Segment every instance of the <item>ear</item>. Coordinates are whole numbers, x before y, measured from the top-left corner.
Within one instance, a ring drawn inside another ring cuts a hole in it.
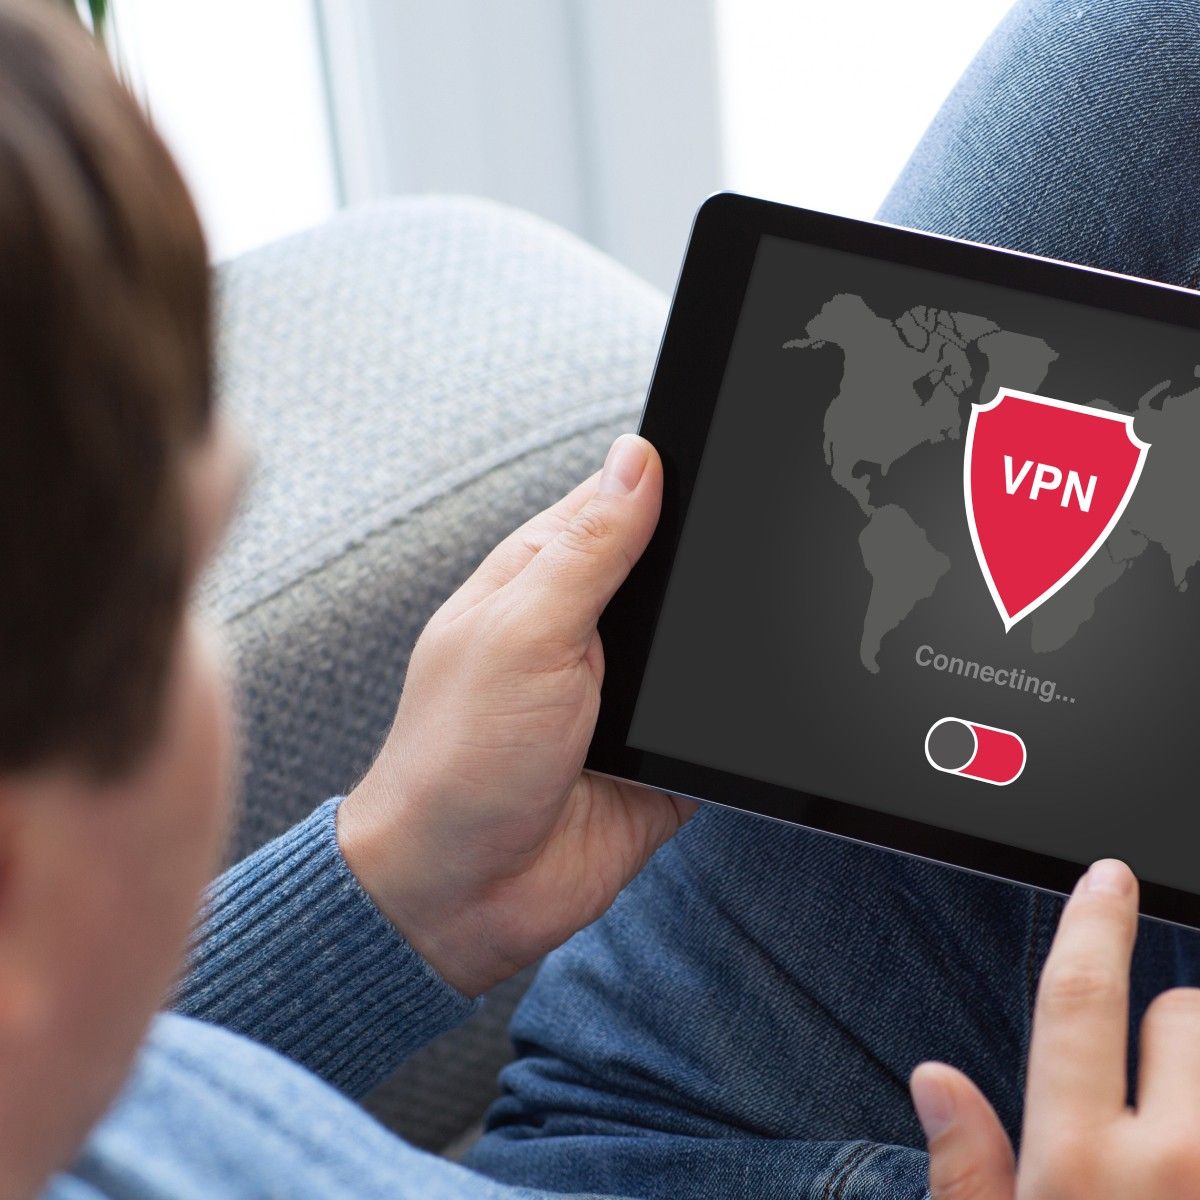
[[[101,984],[95,977],[100,949],[97,936],[117,913],[112,888],[104,885],[116,874],[109,865],[102,815],[115,810],[119,797],[94,794],[79,778],[66,771],[46,770],[16,777],[0,777],[0,1054],[7,1063],[32,1052],[33,1047],[46,1040],[55,1024],[81,1001],[80,989]],[[60,1029],[57,1036],[64,1039],[68,1031]]]
[[[15,1047],[26,1043],[36,1024],[44,1018],[47,981],[43,978],[38,957],[30,952],[37,939],[38,904],[35,899],[42,889],[34,882],[40,866],[37,844],[38,831],[28,803],[27,788],[0,779],[0,1061],[10,1061]]]
[[[113,1091],[113,1072],[96,1070],[96,1055],[87,1056],[86,1029],[94,1040],[104,1023],[93,1019],[85,1006],[89,977],[78,971],[69,975],[70,957],[63,952],[95,932],[104,915],[104,904],[90,888],[87,862],[88,830],[75,837],[63,824],[62,811],[66,790],[47,774],[14,779],[0,778],[0,1193],[26,1195],[39,1194],[46,1177],[68,1160]],[[78,876],[78,889],[69,883]]]

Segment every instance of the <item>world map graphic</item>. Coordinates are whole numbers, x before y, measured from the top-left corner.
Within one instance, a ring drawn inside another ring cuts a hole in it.
[[[918,305],[893,318],[875,313],[861,296],[842,292],[826,301],[799,336],[783,343],[785,351],[839,350],[843,360],[841,382],[824,415],[824,457],[833,481],[853,497],[865,518],[858,543],[871,583],[859,650],[862,666],[875,674],[884,637],[901,626],[917,605],[931,596],[954,564],[901,503],[875,498],[892,467],[920,446],[944,444],[946,453],[960,455],[971,403],[988,403],[1002,387],[1037,393],[1059,354],[1042,338],[1008,331],[984,317]],[[1135,414],[1137,435],[1152,444],[1142,476],[1125,512],[1102,547],[1072,581],[1042,605],[1029,617],[1031,649],[1041,654],[1062,648],[1094,615],[1097,601],[1152,545],[1165,552],[1171,584],[1182,592],[1200,559],[1200,478],[1195,456],[1200,439],[1200,365],[1186,383],[1165,379],[1120,407],[1098,398],[1094,407]]]

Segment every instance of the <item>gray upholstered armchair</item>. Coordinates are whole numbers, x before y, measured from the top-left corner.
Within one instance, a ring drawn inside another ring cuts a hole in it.
[[[431,197],[398,200],[346,212],[327,225],[249,253],[218,270],[220,394],[258,452],[256,475],[235,530],[204,591],[205,605],[226,628],[239,683],[246,750],[243,803],[233,854],[243,855],[355,781],[383,739],[400,693],[411,647],[428,617],[502,536],[598,467],[613,436],[636,425],[665,313],[664,297],[600,253],[535,218],[479,200]],[[469,1023],[419,1053],[368,1101],[382,1119],[418,1145],[443,1150],[475,1122],[493,1095],[495,1072],[507,1056],[506,1020],[527,979],[519,977],[498,989]]]

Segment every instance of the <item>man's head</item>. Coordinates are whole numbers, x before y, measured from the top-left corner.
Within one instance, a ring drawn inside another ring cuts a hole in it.
[[[188,591],[226,520],[237,484],[237,452],[211,411],[208,271],[204,241],[193,205],[170,156],[90,39],[46,3],[0,1],[0,1192],[17,1194],[68,1155],[117,1087],[148,1019],[176,970],[199,891],[212,867],[223,823],[231,741],[220,676],[187,614]]]

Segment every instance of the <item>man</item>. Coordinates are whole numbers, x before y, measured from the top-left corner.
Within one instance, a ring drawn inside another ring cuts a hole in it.
[[[595,620],[651,536],[661,495],[661,463],[642,438],[620,437],[601,471],[497,547],[421,633],[389,740],[363,783],[219,879],[209,893],[203,929],[171,1015],[153,1017],[173,978],[226,822],[232,750],[227,698],[209,641],[188,611],[188,590],[218,541],[238,487],[240,452],[211,404],[206,254],[193,208],[166,151],[85,37],[41,8],[10,0],[0,5],[1,376],[4,380],[0,745],[0,1195],[16,1198],[338,1196],[504,1197],[541,1195],[420,1154],[385,1132],[351,1103],[415,1047],[464,1015],[480,992],[591,923],[691,811],[670,797],[580,773],[604,666]],[[1127,869],[1113,862],[1094,866],[1064,917],[1037,1025],[1028,1098],[1040,1121],[1021,1161],[1022,1184],[1071,1195],[1191,1195],[1198,1180],[1186,1155],[1199,1042],[1192,993],[1177,993],[1153,1027],[1147,1112],[1127,1121],[1116,1083],[1137,889]],[[847,1197],[872,1161],[884,1196],[924,1191],[924,1157],[860,1143],[828,1153],[797,1138],[792,1174],[759,1129],[728,1131],[734,1077],[714,1078],[698,1112],[679,1108],[686,1089],[634,1085],[608,1094],[587,1077],[638,1069],[627,1048],[654,1031],[632,1004],[561,1072],[545,1054],[530,1081],[569,1089],[530,1120],[530,1087],[523,1085],[478,1154],[481,1167],[575,1192],[606,1167],[615,1194],[771,1194],[796,1184]],[[1002,1196],[1017,1186],[1003,1128],[963,1076],[931,1064],[914,1076],[914,1094],[932,1141],[934,1194]],[[958,886],[964,922],[980,902],[962,878],[924,866],[926,895],[859,888],[890,932],[906,902],[944,915]],[[813,838],[808,861],[791,863],[791,891],[845,903],[844,848]],[[706,908],[714,881],[699,879],[685,898],[695,924],[717,932],[739,906]],[[804,1063],[780,1059],[769,1078],[736,1081],[741,1092],[788,1094],[803,1076]],[[690,848],[737,854],[743,831],[700,819]],[[688,1066],[682,1012],[658,1044],[669,1075]],[[691,943],[684,937],[650,968],[686,977]],[[592,931],[614,948],[638,893]],[[555,958],[527,1013],[542,1008],[573,951]],[[725,1032],[724,1051],[764,1028],[753,1011]],[[616,985],[643,986],[646,965],[634,951]],[[793,929],[796,948],[815,955],[825,929]],[[558,1025],[590,1030],[594,1012],[559,1009]],[[642,926],[642,946],[656,953],[666,911]],[[749,956],[722,973],[744,987],[757,983]],[[1071,1173],[1093,1142],[1104,1172]],[[613,986],[612,959],[597,955],[594,971]],[[589,1089],[607,1111],[580,1119]],[[718,996],[693,996],[690,1015]],[[654,1005],[653,980],[636,1003]]]

